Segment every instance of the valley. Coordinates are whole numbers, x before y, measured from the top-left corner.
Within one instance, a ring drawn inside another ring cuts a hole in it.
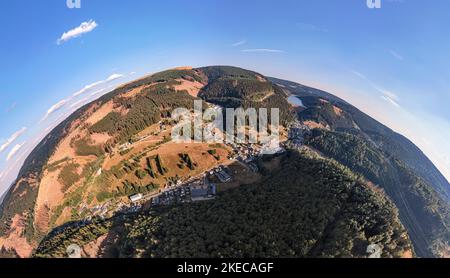
[[[86,257],[367,257],[366,247],[371,244],[381,244],[383,257],[434,257],[448,250],[450,211],[445,199],[445,185],[436,173],[430,178],[401,151],[413,149],[405,140],[397,140],[393,132],[343,101],[325,92],[287,81],[265,77],[257,73],[234,67],[215,66],[196,69],[185,67],[160,72],[121,86],[80,109],[52,131],[31,154],[1,206],[0,242],[1,256],[40,257],[64,257],[66,247],[72,243],[80,244]],[[171,140],[171,134],[178,121],[172,118],[172,110],[181,106],[193,112],[194,100],[202,99],[210,107],[239,108],[278,108],[280,112],[280,134],[281,148],[267,155],[268,145],[244,143],[176,143]],[[393,151],[387,147],[391,141],[403,147]],[[426,162],[426,158],[417,153],[417,157]],[[292,104],[292,96],[299,100]]]

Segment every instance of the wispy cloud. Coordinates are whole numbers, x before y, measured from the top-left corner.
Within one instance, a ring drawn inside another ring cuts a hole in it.
[[[284,53],[284,51],[283,50],[275,49],[261,48],[258,48],[254,49],[247,49],[241,50],[241,52],[254,53]]]
[[[115,86],[111,85],[110,86],[97,90],[93,92],[89,95],[91,97],[99,94],[108,90],[109,90]]]
[[[123,77],[125,75],[119,74],[113,74],[105,80],[107,81],[105,82],[109,82]]]
[[[49,108],[44,116],[41,120],[40,122],[42,122],[46,120],[50,115],[59,110],[67,103],[71,100],[69,99],[64,99],[53,105]]]
[[[381,98],[394,106],[398,108],[400,107],[399,103],[395,100],[387,95],[382,95]]]
[[[114,85],[111,85],[104,88],[94,91],[87,96],[70,104],[70,106],[68,107],[72,108],[80,106],[85,104],[88,102],[93,100],[93,98],[92,97],[97,95],[110,89],[114,87]]]
[[[98,81],[87,85],[85,86],[81,89],[73,94],[72,97],[76,97],[87,92],[88,91],[93,88],[104,83],[105,82],[103,79],[102,81]]]
[[[398,60],[402,61],[403,59],[404,61],[404,57],[400,54],[397,52],[393,50],[389,50],[388,52],[395,58]]]
[[[387,90],[376,84],[372,81],[365,75],[357,71],[353,70],[351,72],[358,77],[368,82],[371,87],[372,87],[381,94],[381,98],[397,108],[399,108],[402,106],[399,104],[400,98],[396,94],[388,90]]]
[[[87,97],[84,98],[79,100],[73,103],[68,107],[73,108],[81,104],[82,103],[83,103],[87,102],[89,98]]]
[[[72,29],[68,31],[63,33],[61,37],[56,41],[58,45],[74,38],[76,38],[86,33],[88,33],[94,30],[98,25],[95,21],[91,19],[87,22],[82,22],[79,26]]]
[[[107,79],[98,81],[91,84],[87,85],[80,90],[76,92],[72,95],[72,97],[76,97],[83,94],[96,87],[103,84],[116,80],[123,77],[124,75],[115,73],[108,77]]]
[[[247,43],[247,40],[242,40],[238,41],[232,44],[233,47],[235,47],[243,45]]]
[[[386,90],[381,90],[381,91],[383,94],[384,95],[390,98],[391,99],[396,100],[394,101],[398,101],[400,100],[398,96],[396,94]]]
[[[353,70],[351,72],[355,75],[363,79],[368,80],[366,76],[363,74],[357,71]]]
[[[104,80],[101,80],[87,85],[83,87],[83,88],[76,92],[71,96],[65,99],[64,99],[53,105],[49,108],[44,116],[40,121],[39,123],[41,123],[48,119],[53,113],[59,110],[76,98],[79,96],[84,94],[101,85],[106,84],[113,81],[121,78],[125,76],[124,75],[115,73],[110,76]],[[74,102],[74,103],[70,105],[70,108],[72,108],[83,102],[84,98],[83,100],[78,100]],[[105,88],[98,90],[91,94],[91,96],[92,96],[101,92],[112,86],[110,86]]]
[[[301,29],[305,31],[322,32],[328,32],[328,30],[319,26],[312,24],[301,22],[297,23],[296,22],[296,26]]]
[[[6,161],[10,161],[12,157],[14,157],[17,153],[22,147],[24,144],[24,142],[20,144],[16,144],[11,150],[8,154],[6,158]]]
[[[23,134],[26,132],[27,128],[25,127],[22,128],[11,135],[0,147],[0,153],[1,153],[5,150],[16,140]]]

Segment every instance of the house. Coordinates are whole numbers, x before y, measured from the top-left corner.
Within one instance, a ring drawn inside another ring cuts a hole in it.
[[[211,183],[209,186],[210,191],[210,195],[214,196],[218,193],[217,192],[216,184]]]
[[[134,203],[142,199],[143,197],[144,196],[140,193],[139,193],[137,194],[136,194],[129,196],[130,201]]]
[[[152,198],[152,204],[155,205],[159,204],[160,200],[159,201],[159,197],[154,197],[156,198]]]
[[[208,196],[208,192],[207,187],[199,186],[197,187],[191,187],[191,199],[193,202],[206,200],[208,199],[207,194]]]
[[[213,199],[217,193],[216,185],[211,183],[210,185],[206,186],[207,185],[199,186],[192,186],[190,187],[191,195],[191,199],[193,202]]]
[[[231,180],[231,176],[229,174],[222,170],[221,170],[217,172],[216,173],[216,177],[223,183],[230,182]]]
[[[99,168],[96,173],[95,176],[96,177],[100,176],[102,173],[102,168]]]
[[[128,142],[125,143],[119,146],[119,151],[124,151],[128,150],[131,146],[132,145]]]

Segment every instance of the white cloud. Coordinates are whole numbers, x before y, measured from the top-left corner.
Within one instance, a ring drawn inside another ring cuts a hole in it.
[[[233,47],[235,47],[243,45],[247,43],[247,41],[245,40],[240,40],[242,41],[238,41],[232,44]]]
[[[25,143],[20,143],[22,144],[16,144],[11,150],[7,156],[6,161],[10,161],[11,158],[15,156],[20,149],[21,149],[24,144]]]
[[[46,120],[47,120],[50,115],[64,107],[67,103],[72,101],[73,100],[77,97],[88,92],[98,86],[111,82],[120,78],[124,77],[124,75],[115,73],[108,77],[107,79],[98,81],[87,85],[85,86],[81,89],[68,98],[62,100],[50,107],[44,116],[40,121],[39,123],[41,123]],[[74,103],[70,105],[70,109],[81,103],[84,100],[79,100],[74,102]],[[90,95],[92,96],[95,95],[105,90],[106,89],[112,87],[110,86],[105,88],[96,91]]]
[[[262,48],[259,48],[255,49],[247,49],[241,50],[241,52],[254,53],[281,53],[285,52],[283,50],[273,49]]]
[[[395,94],[389,91],[381,89],[378,90],[381,92],[386,96],[396,101],[399,101],[400,100],[398,96]]]
[[[24,127],[17,131],[8,138],[0,147],[0,153],[1,153],[5,150],[18,138],[28,129],[25,127]]]
[[[399,108],[402,106],[399,104],[400,98],[394,93],[381,87],[376,84],[363,74],[357,71],[353,70],[351,70],[352,73],[362,79],[368,82],[370,86],[380,93],[381,93],[381,98],[396,107]]]
[[[109,82],[123,77],[125,75],[119,74],[113,74],[105,80],[107,81],[105,82]]]
[[[397,101],[390,97],[386,95],[382,95],[381,98],[394,106],[398,108],[400,107],[399,103]]]
[[[76,38],[86,33],[88,33],[94,30],[98,25],[95,21],[91,19],[87,22],[84,22],[80,24],[81,25],[68,31],[63,33],[63,35],[57,40],[57,44],[59,45],[71,39]]]
[[[63,107],[70,99],[63,99],[49,108],[44,116],[41,120],[40,122],[42,122],[46,120],[49,116]]]
[[[95,87],[121,78],[125,76],[124,75],[115,73],[108,77],[107,79],[98,81],[91,84],[85,86],[85,87],[78,91],[73,94],[72,97],[76,97],[87,92]]]
[[[98,81],[91,84],[89,84],[84,87],[80,90],[76,92],[71,96],[76,97],[87,92],[88,91],[93,88],[106,82],[103,79],[102,81]]]
[[[364,79],[368,80],[366,76],[363,74],[357,71],[353,70],[351,72],[355,75],[363,79]]]
[[[402,61],[403,59],[404,61],[404,57],[397,52],[393,50],[389,50],[389,52],[392,56],[398,60]]]

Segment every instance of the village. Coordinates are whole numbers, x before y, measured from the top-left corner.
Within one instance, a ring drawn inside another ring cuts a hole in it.
[[[228,164],[221,164],[185,181],[179,179],[173,180],[168,180],[164,187],[155,192],[139,193],[129,195],[126,202],[124,199],[116,200],[111,199],[103,203],[90,208],[85,205],[79,208],[80,213],[86,215],[85,219],[79,222],[70,223],[66,225],[84,225],[96,219],[104,219],[118,215],[129,214],[150,209],[153,207],[212,200],[217,197],[218,189],[218,185],[232,182],[236,173],[230,170],[228,165],[233,163],[237,163],[254,173],[259,173],[259,169],[257,161],[258,157],[267,154],[282,154],[289,148],[300,148],[304,142],[304,136],[310,132],[308,127],[297,121],[289,124],[288,136],[287,140],[281,144],[275,143],[270,141],[265,144],[243,143],[227,143],[227,146],[232,150],[228,156]],[[133,147],[132,145],[149,139],[151,135],[146,135],[124,144],[118,147],[120,151],[125,151]],[[166,130],[167,126],[160,122],[160,130]]]

